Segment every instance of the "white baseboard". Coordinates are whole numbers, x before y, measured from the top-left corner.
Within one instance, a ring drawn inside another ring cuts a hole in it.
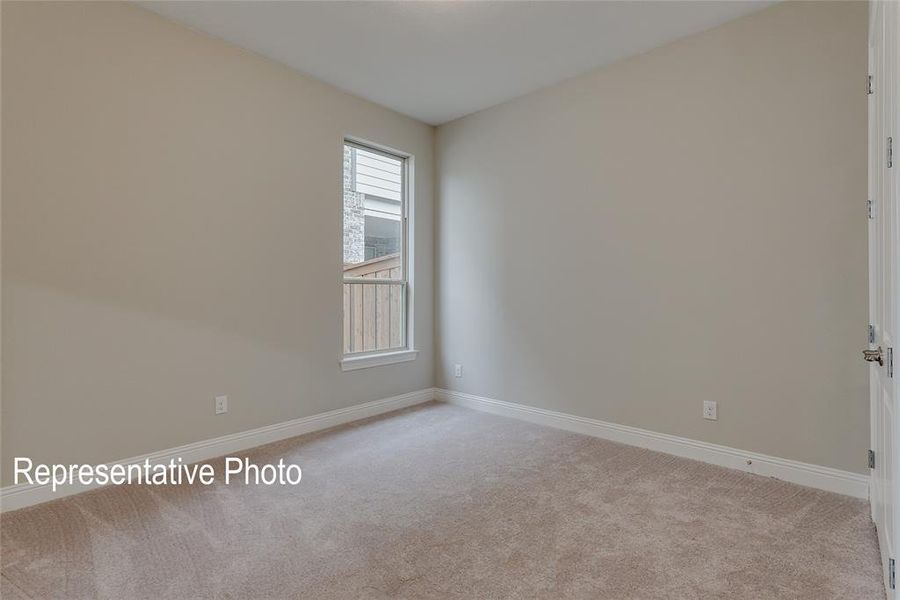
[[[277,441],[324,429],[426,402],[434,399],[434,389],[428,388],[417,391],[259,428],[193,443],[115,462],[110,464],[143,464],[146,459],[152,464],[163,464],[180,457],[185,464],[203,461]],[[54,493],[49,485],[31,485],[26,483],[0,488],[0,512],[18,509],[86,491],[101,486],[97,485],[69,485],[58,487]]]
[[[482,411],[635,446],[782,480],[802,485],[860,498],[868,498],[869,476],[840,470],[746,451],[719,445],[573,415],[478,396],[444,389],[436,389],[435,394],[436,398],[447,402]]]
[[[756,453],[573,415],[448,390],[428,388],[414,392],[220,437],[119,461],[114,464],[141,464],[147,459],[152,464],[163,464],[180,457],[184,463],[198,462],[411,406],[437,398],[461,406],[666,453],[860,498],[868,498],[869,476]],[[86,491],[98,487],[77,485],[59,487],[54,493],[49,485],[21,484],[0,488],[0,512],[14,510]]]

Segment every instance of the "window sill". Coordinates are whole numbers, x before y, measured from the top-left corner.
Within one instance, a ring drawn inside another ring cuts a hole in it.
[[[342,371],[348,371],[386,365],[404,362],[412,361],[416,359],[418,352],[415,350],[401,350],[375,354],[347,357],[343,358],[340,362]]]

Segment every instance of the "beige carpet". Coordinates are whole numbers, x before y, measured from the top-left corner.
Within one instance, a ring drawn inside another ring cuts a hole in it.
[[[109,488],[6,514],[0,518],[2,598],[228,598],[498,598],[687,599],[736,598],[883,599],[876,537],[863,501],[447,405],[432,404],[259,448],[250,453],[256,462],[286,456],[305,468],[299,487],[272,488],[236,485]]]

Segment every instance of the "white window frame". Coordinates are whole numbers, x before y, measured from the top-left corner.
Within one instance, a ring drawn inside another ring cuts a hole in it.
[[[342,354],[340,365],[343,372],[416,360],[417,353],[414,342],[414,295],[413,291],[414,255],[414,155],[355,137],[345,136],[341,148],[342,153],[345,145],[380,154],[402,161],[401,218],[401,276],[400,280],[347,277],[342,278],[342,289],[344,284],[389,285],[403,284],[405,306],[403,328],[404,346],[399,348]],[[343,350],[343,326],[345,317],[342,312],[340,335],[341,346]],[[341,239],[343,239],[343,211],[341,221]]]

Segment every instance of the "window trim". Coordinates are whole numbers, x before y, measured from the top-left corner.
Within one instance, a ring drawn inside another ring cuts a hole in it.
[[[401,278],[397,280],[354,277],[342,277],[342,286],[346,284],[361,283],[373,285],[402,284],[405,291],[405,318],[403,322],[403,333],[404,343],[403,347],[343,354],[343,312],[341,322],[340,339],[341,357],[339,362],[342,372],[415,360],[418,354],[415,346],[414,329],[414,237],[414,216],[415,208],[414,194],[415,158],[412,154],[353,136],[343,136],[341,153],[345,145],[385,155],[390,158],[402,160],[401,235]],[[341,221],[341,236],[343,236],[343,215]]]
[[[346,355],[341,359],[340,363],[342,371],[350,371],[372,367],[407,362],[415,360],[418,354],[416,350],[403,349],[401,350],[380,351],[369,353],[355,353],[350,355]]]

